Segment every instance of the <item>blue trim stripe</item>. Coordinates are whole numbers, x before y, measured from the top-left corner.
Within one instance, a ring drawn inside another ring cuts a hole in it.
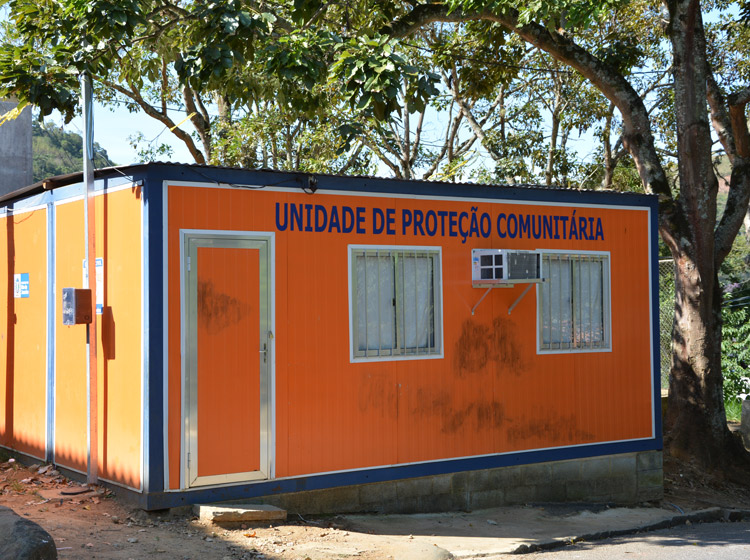
[[[663,448],[661,393],[661,361],[660,318],[659,277],[658,216],[658,205],[656,197],[649,199],[651,230],[651,268],[652,298],[652,334],[653,362],[654,420],[657,450]]]
[[[177,492],[161,492],[140,496],[141,507],[149,510],[162,509],[200,503],[249,499],[271,495],[390,481],[436,475],[529,464],[655,450],[654,440],[642,440],[631,442],[624,442],[518,453],[441,461],[417,464],[376,468],[347,472],[316,475],[222,487],[217,487]]]
[[[163,409],[163,394],[162,381],[166,373],[163,369],[163,357],[165,350],[162,343],[162,335],[164,328],[162,297],[163,276],[161,263],[163,262],[162,191],[162,180],[150,174],[146,176],[142,191],[144,219],[144,246],[146,253],[144,260],[147,272],[144,296],[146,302],[144,322],[146,326],[143,336],[147,342],[143,347],[146,353],[144,375],[144,400],[146,407],[143,412],[144,432],[143,448],[144,454],[143,488],[145,493],[162,491],[164,487],[164,448],[163,427],[166,420]]]

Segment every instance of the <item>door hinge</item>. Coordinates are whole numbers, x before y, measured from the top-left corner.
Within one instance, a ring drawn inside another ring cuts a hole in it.
[[[187,465],[188,469],[190,468],[191,460],[191,455],[189,452],[187,455]]]
[[[187,270],[188,272],[191,271],[191,257],[187,257]]]

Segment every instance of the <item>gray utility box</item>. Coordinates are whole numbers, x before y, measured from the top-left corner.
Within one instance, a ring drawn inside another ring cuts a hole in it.
[[[87,324],[92,322],[92,295],[90,289],[63,288],[62,307],[63,325]]]

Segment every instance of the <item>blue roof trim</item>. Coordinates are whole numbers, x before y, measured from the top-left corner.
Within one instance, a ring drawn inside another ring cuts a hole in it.
[[[96,181],[97,187],[104,178],[108,180],[119,179],[126,183],[133,177],[146,175],[176,181],[204,182],[243,186],[251,185],[274,186],[304,189],[319,189],[390,194],[476,198],[484,198],[511,201],[551,202],[577,204],[603,204],[617,206],[650,206],[655,196],[626,192],[577,190],[537,185],[510,186],[395,179],[364,176],[342,176],[297,172],[214,167],[205,165],[174,163],[147,163],[96,170]],[[10,194],[10,202],[0,205],[0,208],[26,201],[49,192],[59,192],[61,197],[73,196],[69,187],[81,188],[81,174],[72,174],[47,180]],[[43,191],[45,184],[54,191]]]
[[[145,165],[150,175],[174,182],[180,181],[217,183],[229,186],[233,185],[242,186],[256,185],[306,189],[312,188],[353,192],[395,194],[496,199],[500,200],[581,204],[603,204],[617,206],[657,206],[657,196],[644,194],[548,188],[537,186],[500,186],[364,177],[331,176],[297,172],[262,171],[221,168],[186,165],[153,163]]]
[[[663,445],[661,393],[661,351],[660,328],[659,264],[658,227],[658,205],[654,204],[651,208],[650,217],[651,237],[650,241],[651,245],[650,249],[651,254],[652,312],[652,343],[654,407],[654,428],[659,447]]]
[[[444,474],[536,463],[574,459],[661,449],[661,440],[650,439],[630,442],[621,442],[518,453],[439,461],[399,466],[382,467],[362,470],[267,481],[232,486],[198,489],[186,491],[154,493],[140,497],[141,506],[149,510],[170,508],[198,503],[249,499],[268,495],[315,490]]]

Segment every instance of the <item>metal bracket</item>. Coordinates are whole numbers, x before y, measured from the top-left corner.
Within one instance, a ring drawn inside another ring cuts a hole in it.
[[[508,311],[508,315],[510,315],[512,311],[516,306],[523,298],[527,293],[529,291],[533,284],[529,283],[524,290],[519,296],[509,307]]]
[[[489,286],[485,292],[479,300],[473,307],[471,312],[472,317],[475,313],[475,311],[490,292],[492,289],[499,288],[510,288],[515,287],[516,284],[508,283],[504,283],[496,285]],[[508,313],[510,315],[512,311],[534,284],[542,282],[544,280],[539,280],[541,281],[528,283],[526,287],[516,300],[509,306]]]
[[[488,286],[487,289],[483,295],[479,300],[474,306],[471,311],[471,315],[474,315],[475,311],[492,289],[499,288],[510,288],[514,287],[514,284],[503,283],[499,284]]]
[[[494,287],[488,287],[484,294],[474,306],[471,311],[471,315],[473,316],[477,308]]]

